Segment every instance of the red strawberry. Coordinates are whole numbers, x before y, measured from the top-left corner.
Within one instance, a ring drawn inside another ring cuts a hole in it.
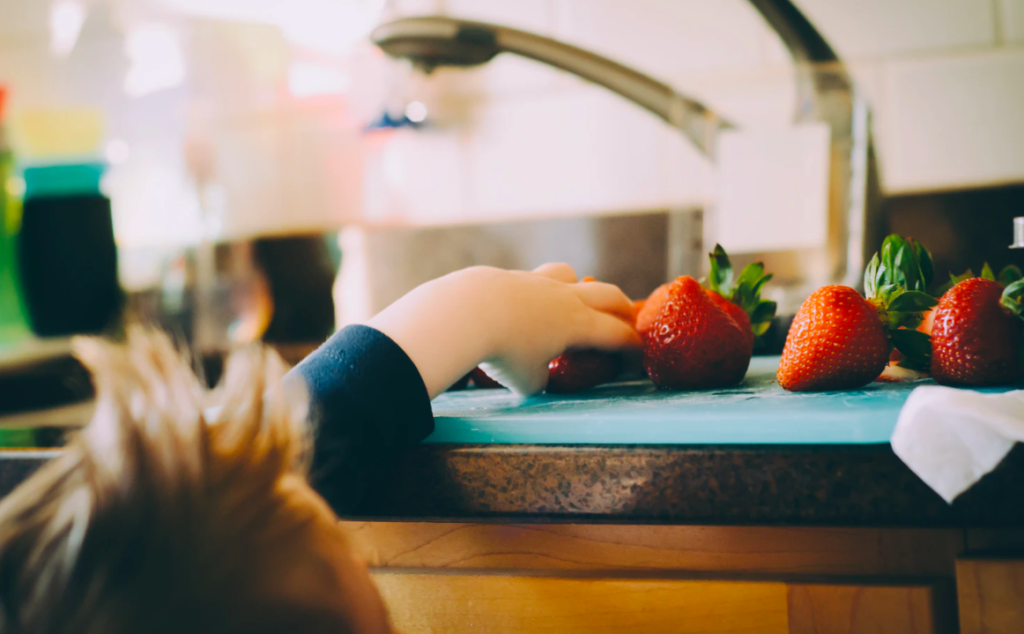
[[[944,384],[980,386],[1013,382],[1021,373],[1018,351],[1021,337],[1021,321],[1000,304],[1005,291],[998,282],[979,277],[968,279],[957,284],[943,295],[935,311],[932,339],[932,374],[937,381]]]
[[[503,387],[502,385],[488,376],[481,368],[477,367],[472,370],[471,375],[475,387],[485,389],[499,388]]]
[[[636,315],[635,327],[638,333],[642,336],[647,332],[656,320],[668,298],[670,283],[666,283],[654,290],[646,300],[641,300],[642,304]]]
[[[731,315],[749,334],[752,345],[767,331],[775,314],[777,306],[774,301],[760,299],[760,294],[763,287],[774,275],[764,273],[764,265],[760,263],[748,263],[735,278],[731,262],[726,252],[720,245],[716,244],[714,250],[709,254],[710,272],[708,279],[709,293],[713,301]]]
[[[1008,265],[1002,269],[997,276],[987,261],[983,266],[980,277],[989,280],[997,282],[1003,287],[1007,287],[1022,279],[1022,272],[1016,265]],[[940,297],[961,282],[976,277],[971,269],[967,269],[964,273],[957,275],[950,274],[950,280],[936,289],[935,297]],[[934,309],[926,312],[922,321],[917,330],[931,336],[934,320]]]
[[[567,351],[549,363],[549,381],[546,389],[548,393],[562,394],[582,391],[613,380],[621,373],[622,363],[621,355],[592,350],[582,350],[578,351]]]
[[[923,291],[931,284],[932,268],[930,256],[924,247],[911,239],[890,234],[883,243],[881,254],[873,257],[865,272],[866,299],[850,287],[834,285],[821,288],[804,301],[790,328],[777,374],[780,385],[790,391],[853,389],[867,384],[881,375],[891,357],[899,360],[899,366],[920,372],[928,369],[931,345],[927,335],[916,330],[922,319],[922,312],[936,305],[935,299]],[[899,350],[900,355],[890,355],[894,344]]]
[[[693,389],[733,386],[743,380],[752,354],[752,342],[744,328],[727,312],[715,304],[696,280],[684,275],[670,284],[665,305],[644,337],[644,366],[649,376],[660,388]]]
[[[817,290],[801,305],[790,328],[777,374],[779,384],[787,390],[800,391],[848,389],[860,387],[872,381],[882,373],[889,359],[891,345],[882,322],[875,308],[853,288],[831,284]]]
[[[720,294],[712,290],[705,291],[714,304],[723,310],[732,317],[744,332],[752,349],[755,341],[755,336],[751,328],[750,317],[742,308],[721,296]]]

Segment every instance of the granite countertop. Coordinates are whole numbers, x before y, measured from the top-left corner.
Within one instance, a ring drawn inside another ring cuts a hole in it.
[[[998,468],[949,506],[912,473],[886,445],[826,445],[638,446],[422,445],[410,451],[368,495],[358,517],[372,518],[659,523],[722,525],[890,526],[943,527],[1024,527],[1024,446],[1017,446]]]
[[[486,521],[550,521],[751,525],[977,527],[1023,527],[1024,520],[1024,446],[1017,446],[998,468],[949,506],[908,470],[886,445],[746,445],[693,447],[645,445],[611,446],[481,445],[422,444],[409,451],[370,492],[356,517],[364,519],[432,519]],[[0,450],[0,495],[4,495],[59,450]]]

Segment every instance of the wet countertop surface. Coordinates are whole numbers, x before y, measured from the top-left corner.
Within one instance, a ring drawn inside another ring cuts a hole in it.
[[[742,383],[732,388],[688,391],[660,391],[648,380],[625,381],[570,395],[543,395],[522,399],[503,389],[455,391],[434,400],[435,431],[425,442],[443,444],[543,444],[588,445],[642,444],[693,445],[841,445],[888,444],[903,404],[914,388],[935,383],[930,380],[899,383],[872,383],[862,389],[815,393],[796,393],[784,391],[775,380],[779,357],[754,357]],[[1001,392],[1010,388],[990,388],[982,391]]]

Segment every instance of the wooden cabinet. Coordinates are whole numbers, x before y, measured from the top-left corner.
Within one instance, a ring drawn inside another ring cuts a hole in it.
[[[389,607],[396,630],[407,633],[480,631],[499,634],[633,632],[677,634],[727,632],[758,634],[787,634],[786,586],[776,583],[712,582],[654,579],[560,578],[512,575],[378,573],[375,578]]]
[[[960,609],[961,634],[1019,634],[1024,631],[1024,558],[1010,558],[1006,556],[974,556],[959,559],[956,566],[958,601]]]
[[[944,605],[943,589],[940,585],[789,585],[788,590],[788,632],[795,634],[874,634],[903,633],[908,634],[943,633],[955,631],[954,614],[948,602]]]
[[[407,634],[456,631],[515,632],[674,632],[788,634],[949,634],[957,631],[955,579],[957,556],[964,552],[964,531],[949,530],[596,525],[590,524],[495,524],[404,522],[349,522],[354,542],[372,567],[397,629]]]
[[[736,581],[636,578],[551,577],[521,574],[450,574],[378,571],[374,577],[389,607],[395,627],[405,633],[480,631],[499,634],[552,632],[569,633],[632,632],[686,634],[931,634],[950,631],[936,624],[937,589],[926,585],[899,586],[803,584],[763,581]]]

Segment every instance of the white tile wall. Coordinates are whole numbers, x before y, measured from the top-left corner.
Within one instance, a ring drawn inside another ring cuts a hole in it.
[[[809,18],[828,38],[841,55],[847,58],[873,58],[910,52],[963,47],[980,47],[992,44],[995,36],[994,3],[990,0],[795,0]]]
[[[1000,17],[1002,38],[1005,42],[1017,44],[1024,44],[1024,0],[997,0],[1001,3],[998,9]]]
[[[355,201],[362,204],[365,218],[375,222],[450,223],[467,218],[466,188],[467,176],[467,155],[459,136],[431,131],[417,132],[402,130],[377,133],[361,139],[363,159],[362,201]]]
[[[665,159],[664,144],[677,133],[648,113],[600,89],[587,87],[581,90],[533,99],[494,103],[478,130],[470,148],[468,185],[472,192],[472,206],[486,217],[556,213],[564,214],[659,209],[669,205],[661,168]],[[678,179],[692,179],[692,187],[686,192],[687,200],[673,202],[679,204],[701,202],[699,167],[680,166]]]
[[[712,183],[708,162],[663,122],[615,96],[595,87],[582,87],[551,94],[529,95],[480,106],[476,124],[469,130],[405,133],[382,139],[378,148],[369,154],[363,204],[371,220],[381,222],[400,220],[417,224],[450,223],[557,215],[571,215],[699,206],[707,201]]]
[[[546,35],[552,35],[556,11],[556,5],[548,0],[518,0],[511,2],[500,0],[446,0],[445,5],[446,13],[459,18],[493,23],[526,30]]]
[[[565,7],[557,31],[558,36],[571,43],[607,56],[659,78],[669,79],[680,74],[750,68],[761,64],[765,55],[761,37],[766,28],[763,21],[746,0],[629,0],[561,0]]]
[[[934,60],[899,61],[890,63],[885,72],[889,121],[887,132],[891,137],[884,167],[886,179],[896,183],[901,190],[948,188],[1024,180],[1024,49]]]
[[[716,112],[738,125],[763,127],[785,125],[792,121],[796,106],[795,76],[791,65],[743,72],[685,75],[675,77],[671,82],[677,89],[699,100]]]

